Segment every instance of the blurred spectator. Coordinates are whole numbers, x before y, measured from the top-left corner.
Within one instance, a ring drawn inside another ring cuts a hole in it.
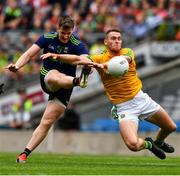
[[[30,120],[31,120],[31,116],[32,102],[28,97],[25,89],[20,88],[17,92],[19,96],[19,101],[14,104],[13,103],[12,110],[12,118],[10,123],[10,127],[18,129],[23,129],[23,128],[27,129],[31,127]]]
[[[16,0],[7,0],[6,5],[2,12],[0,16],[0,29],[5,29],[3,30],[10,29],[18,29],[19,25],[21,21],[22,16],[22,12],[20,8],[19,8]]]
[[[175,20],[179,20],[180,18],[180,1],[178,0],[170,0],[169,9],[169,13],[171,17]]]
[[[4,67],[8,64],[8,60],[7,51],[4,47],[0,47],[0,71],[1,73],[4,72]]]
[[[3,1],[0,2],[0,18],[1,23],[0,28],[3,29],[13,29],[19,27],[18,29],[33,29],[40,30],[45,29],[49,31],[50,24],[52,29],[56,28],[55,24],[56,24],[59,15],[67,14],[73,17],[73,18],[77,18],[77,13],[79,16],[77,20],[80,19],[79,24],[81,23],[83,24],[79,27],[85,31],[94,32],[98,31],[103,32],[108,29],[110,25],[116,23],[115,26],[123,27],[123,19],[127,20],[130,17],[138,24],[141,17],[141,21],[147,22],[148,27],[152,28],[156,27],[160,23],[169,16],[173,19],[178,20],[180,15],[180,1],[178,0],[138,0],[123,0],[119,1],[115,0],[86,0],[82,1],[78,0],[63,0],[59,1],[51,0],[21,0],[17,1],[13,0],[7,0],[7,2]],[[9,21],[14,20],[18,22],[12,22],[12,25],[5,26],[5,21]],[[142,26],[140,29],[142,30]]]
[[[136,40],[137,41],[139,41],[145,38],[146,37],[147,37],[148,32],[148,28],[146,23],[145,22],[145,18],[144,13],[140,13],[135,17],[135,21],[136,20],[134,25],[133,28],[133,33]]]
[[[179,27],[176,34],[175,39],[179,41],[180,41],[180,27]]]
[[[95,54],[99,54],[103,53],[106,49],[105,45],[104,44],[103,39],[98,39],[96,43],[93,44],[90,48],[90,54],[93,54],[91,55]]]
[[[61,7],[61,5],[59,3],[55,3],[52,8],[54,10],[51,11],[50,18],[46,20],[45,24],[46,23],[47,23],[48,20],[48,28],[50,29],[47,30],[47,24],[45,25],[44,26],[45,31],[47,31],[50,30],[48,31],[53,31],[54,30],[55,31],[57,26],[56,25],[58,21],[58,19],[62,12]],[[51,29],[50,27],[51,25]]]
[[[24,29],[31,29],[32,27],[32,23],[33,15],[32,15],[34,12],[33,6],[31,5],[30,0],[21,0],[20,5],[22,12],[21,28]]]
[[[52,7],[49,3],[48,5],[48,0],[42,0],[38,1],[33,1],[33,5],[35,10],[34,11],[33,22],[33,26],[36,30],[40,30],[43,29],[43,25],[44,21],[48,19],[50,15],[51,9],[52,11]]]
[[[164,23],[160,24],[157,30],[157,40],[165,40],[163,41],[168,40],[175,40],[176,36],[176,31],[175,27],[172,22],[171,19],[166,20],[166,23]]]
[[[1,75],[10,80],[11,86],[8,87],[15,87],[13,83],[15,83],[20,80],[26,79],[26,75],[31,73],[34,75],[40,67],[40,61],[38,58],[34,58],[25,69],[20,70],[18,74],[11,74],[2,68],[11,60],[15,61],[24,49],[25,50],[39,37],[39,33],[43,30],[47,32],[56,30],[56,25],[59,15],[70,14],[76,23],[74,31],[92,52],[100,52],[104,49],[99,44],[91,46],[91,44],[102,38],[102,33],[113,27],[116,27],[122,30],[124,38],[124,45],[137,43],[138,42],[147,39],[147,36],[160,40],[180,40],[179,24],[180,14],[180,0],[109,0],[63,0],[59,1],[55,0],[6,0],[0,0],[0,30],[4,30],[1,33],[0,44],[1,42],[0,51],[0,69]]]
[[[81,28],[85,31],[83,32],[94,32],[96,28],[97,24],[94,19],[93,16],[94,15],[90,13],[88,14],[87,15],[85,19],[82,23],[80,27]]]

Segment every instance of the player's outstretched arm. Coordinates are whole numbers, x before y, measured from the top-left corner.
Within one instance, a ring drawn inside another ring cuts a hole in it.
[[[5,67],[5,69],[8,69],[12,72],[16,72],[22,67],[29,62],[30,59],[38,53],[41,49],[38,45],[34,44],[26,51],[26,52],[22,54],[15,64],[13,63],[12,63]]]
[[[87,55],[83,55],[79,56],[78,55],[62,54],[47,53],[40,56],[42,57],[40,58],[44,59],[51,58],[62,61],[63,62],[68,63],[74,65],[88,65],[92,66],[93,64],[93,63],[89,58],[88,60]]]

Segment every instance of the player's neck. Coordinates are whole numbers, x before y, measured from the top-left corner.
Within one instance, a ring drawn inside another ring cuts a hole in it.
[[[110,50],[112,51],[108,50],[110,56],[112,57],[116,56],[120,54],[120,51],[114,51]]]

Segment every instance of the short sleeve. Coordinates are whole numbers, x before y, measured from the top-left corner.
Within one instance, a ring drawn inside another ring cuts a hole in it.
[[[123,48],[121,51],[121,55],[129,56],[133,61],[134,59],[134,51],[132,49],[128,48]]]
[[[41,49],[45,47],[45,40],[44,35],[41,35],[37,41],[36,40],[35,44],[38,45]]]
[[[77,56],[78,55],[88,54],[88,51],[83,43],[82,42],[78,45],[77,44],[75,51]]]

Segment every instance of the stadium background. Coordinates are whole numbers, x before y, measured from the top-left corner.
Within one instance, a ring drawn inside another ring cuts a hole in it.
[[[179,145],[177,138],[179,137],[180,125],[180,75],[179,71],[180,61],[180,0],[118,0],[66,0],[57,1],[49,0],[1,0],[0,5],[0,70],[1,74],[0,81],[5,83],[5,93],[0,96],[0,132],[1,136],[0,151],[16,151],[22,149],[33,129],[37,126],[47,101],[47,97],[40,89],[38,72],[41,65],[41,61],[39,57],[35,58],[17,74],[10,73],[3,68],[10,62],[15,61],[38,37],[42,33],[54,30],[59,14],[66,14],[72,16],[76,22],[76,26],[74,30],[77,34],[86,44],[91,53],[97,53],[103,51],[104,47],[102,46],[103,32],[112,27],[117,27],[121,29],[123,34],[123,46],[133,48],[135,52],[136,61],[139,74],[143,81],[144,85],[143,89],[147,92],[158,102],[164,107],[176,122],[178,126],[177,132],[171,136],[169,140],[177,146]],[[55,134],[51,132],[46,141],[41,145],[37,151],[46,151],[72,153],[126,153],[128,150],[124,148],[119,136],[118,131],[118,123],[110,118],[110,113],[111,105],[108,101],[105,95],[97,73],[94,71],[90,77],[88,88],[85,89],[75,88],[72,97],[73,108],[78,114],[80,118],[80,129],[75,131],[60,129],[61,125],[58,121],[54,127]],[[18,130],[9,127],[10,119],[9,117],[12,112],[12,104],[18,100],[17,89],[22,88],[27,88],[27,92],[33,103],[31,124],[31,128]],[[158,129],[155,126],[142,122],[139,129],[142,135],[154,134]],[[104,145],[104,139],[111,141],[108,145]],[[180,155],[180,151],[177,150],[175,155]],[[77,72],[79,75],[80,69]],[[145,154],[141,151],[140,154]]]

